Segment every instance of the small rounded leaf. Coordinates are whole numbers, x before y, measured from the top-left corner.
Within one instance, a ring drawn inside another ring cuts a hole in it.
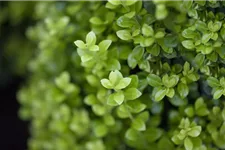
[[[220,86],[219,80],[214,77],[209,77],[207,80],[207,82],[209,86],[214,88]]]
[[[139,131],[143,131],[146,130],[146,126],[144,121],[142,119],[138,118],[136,119],[134,119],[132,123],[132,127],[137,130]]]
[[[194,126],[196,127],[192,127],[191,131],[188,132],[188,135],[192,137],[196,137],[200,135],[202,129],[201,126]]]
[[[113,96],[114,99],[117,104],[120,105],[123,103],[124,99],[124,95],[122,91],[121,91],[114,93]]]
[[[135,88],[130,88],[126,90],[124,94],[125,94],[126,101],[127,100],[132,100],[136,99],[141,96],[142,93],[137,89]]]
[[[148,84],[154,87],[157,87],[162,85],[162,82],[160,77],[154,74],[149,74],[147,77]]]
[[[156,92],[155,97],[155,101],[159,101],[163,99],[165,96],[167,92],[167,90],[165,89],[160,89]]]
[[[108,79],[103,79],[102,78],[101,83],[104,87],[108,89],[112,89],[113,87],[111,83]]]
[[[88,46],[90,46],[95,45],[96,41],[96,36],[94,32],[92,31],[88,33],[86,37],[86,42]]]
[[[184,143],[185,149],[188,150],[192,150],[193,148],[193,144],[191,140],[187,137],[186,139],[185,137]]]
[[[121,31],[117,31],[116,33],[119,38],[123,40],[128,40],[132,39],[131,33],[127,30],[119,30]]]
[[[131,78],[127,77],[122,79],[121,79],[117,85],[116,84],[115,89],[119,90],[117,89],[123,89],[127,87],[131,82]]]

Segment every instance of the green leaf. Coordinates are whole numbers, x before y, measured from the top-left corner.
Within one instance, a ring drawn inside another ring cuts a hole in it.
[[[97,103],[98,101],[94,95],[89,95],[87,96],[86,96],[84,100],[85,104],[89,105],[93,105]]]
[[[146,105],[141,103],[142,102],[136,101],[128,101],[127,104],[127,108],[133,113],[139,113],[143,111],[146,107]]]
[[[165,96],[167,92],[167,89],[163,88],[161,88],[156,92],[155,97],[155,101],[159,101],[163,99]]]
[[[182,41],[182,45],[187,49],[190,49],[191,50],[195,48],[195,46],[192,40],[184,40],[186,41]]]
[[[182,31],[182,35],[183,37],[193,39],[197,37],[197,33],[191,29],[189,28],[186,29]]]
[[[132,100],[136,99],[141,96],[142,93],[137,89],[135,88],[130,88],[126,90],[125,89],[124,96],[125,94],[125,99],[128,100]]]
[[[168,88],[167,91],[166,96],[169,96],[167,97],[172,98],[174,96],[175,92],[176,91],[172,88]]]
[[[120,104],[122,105],[118,106],[117,110],[117,114],[119,118],[126,118],[130,117],[130,111],[128,110],[126,105],[124,104]]]
[[[117,70],[113,71],[111,71],[109,75],[109,79],[112,85],[112,86],[116,86],[120,81],[122,78],[123,80],[123,77],[121,73]]]
[[[157,20],[161,20],[166,18],[168,14],[168,12],[165,5],[163,4],[158,4],[156,7],[156,13],[155,13]]]
[[[128,57],[128,61],[127,59],[128,63],[128,66],[133,69],[137,66],[138,62],[133,56],[131,53]]]
[[[199,69],[203,64],[205,59],[205,55],[204,55],[200,53],[196,55],[194,59],[195,64]]]
[[[94,24],[95,25],[102,25],[104,22],[98,17],[94,17],[90,18],[90,23]]]
[[[131,28],[135,23],[135,21],[134,20],[129,18],[125,16],[122,16],[118,18],[117,21],[117,25],[123,28]]]
[[[155,41],[155,39],[151,37],[149,37],[142,39],[142,40],[140,44],[142,47],[148,47],[152,45]]]
[[[127,87],[131,82],[131,78],[127,77],[126,78],[122,78],[119,82],[114,88],[117,90],[123,89]]]
[[[222,22],[216,21],[213,23],[211,20],[208,24],[208,26],[209,30],[213,32],[217,32],[221,27],[222,26]]]
[[[94,127],[94,132],[97,138],[98,137],[103,137],[107,134],[108,130],[107,126],[104,124],[99,124],[95,126]]]
[[[113,89],[113,85],[111,83],[108,79],[103,79],[102,78],[101,83],[105,88],[109,89]]]
[[[154,74],[149,74],[147,77],[148,84],[154,87],[158,87],[163,85],[160,77]]]
[[[94,32],[92,31],[88,33],[86,37],[86,42],[89,48],[90,45],[91,46],[95,45],[96,41],[96,36]]]
[[[188,132],[188,135],[192,137],[196,137],[200,135],[202,129],[201,126],[194,126],[196,127],[192,127],[191,129],[192,130]]]
[[[106,125],[111,126],[115,125],[115,120],[112,115],[106,115],[102,116],[104,117],[104,122]]]
[[[88,54],[84,54],[86,55],[81,56],[81,61],[84,62],[91,61],[89,60],[93,59],[93,56]]]
[[[78,48],[82,49],[86,49],[86,46],[84,42],[80,40],[75,41],[74,43]]]
[[[116,6],[121,4],[121,1],[119,0],[108,0],[108,2],[114,5],[116,5]]]
[[[206,2],[207,1],[194,1],[201,6],[204,6]]]
[[[140,46],[136,46],[133,50],[131,54],[134,59],[139,60],[143,57],[144,52],[144,48]]]
[[[132,123],[132,128],[133,128],[139,131],[145,131],[146,130],[146,126],[144,121],[139,118],[137,118],[133,120]]]
[[[184,110],[186,114],[188,117],[193,117],[194,115],[194,111],[193,107],[188,107]]]
[[[126,0],[126,2],[125,0],[123,4],[126,6],[130,6],[137,2],[139,0]]]
[[[156,39],[159,39],[164,37],[165,36],[165,32],[161,31],[157,31],[154,36]]]
[[[63,89],[66,88],[66,87],[68,84],[70,80],[70,76],[68,72],[62,72],[59,77],[58,76],[55,80],[55,82],[58,87]]]
[[[99,116],[101,116],[105,115],[106,111],[106,108],[104,106],[97,104],[96,104],[92,106],[92,109],[95,114]]]
[[[140,134],[139,131],[136,130],[132,128],[131,128],[127,130],[125,134],[126,139],[133,141],[135,141],[139,138]]]
[[[185,149],[188,150],[192,150],[193,148],[193,144],[191,140],[189,140],[191,139],[187,137],[186,139],[185,137],[184,143]]]
[[[179,83],[177,88],[178,92],[182,98],[186,97],[188,95],[189,91],[189,89],[187,85],[183,83]]]
[[[122,91],[118,91],[120,92],[113,93],[113,97],[115,101],[118,105],[121,105],[123,102],[125,97],[124,96],[123,92]]]
[[[127,41],[125,40],[129,40],[132,39],[131,32],[130,34],[129,30],[120,30],[116,32],[117,36],[121,39]]]
[[[173,87],[177,84],[179,80],[179,76],[175,75],[168,76],[168,74],[167,74],[163,76],[162,81],[163,85],[164,85],[169,88]]]
[[[213,51],[213,47],[211,46],[201,45],[197,47],[196,46],[196,51],[199,52],[200,52],[205,55],[208,54],[209,54]]]
[[[142,29],[142,34],[145,36],[150,37],[148,36],[153,36],[154,35],[154,31],[152,27],[146,24],[143,24]]]
[[[163,135],[163,131],[161,129],[153,127],[151,127],[147,128],[147,129],[145,133],[146,133],[145,138],[146,136],[147,141],[151,143],[156,141],[157,140]]]
[[[98,44],[99,48],[100,51],[104,51],[108,50],[108,49],[112,42],[111,40],[104,40],[102,41]]]
[[[222,88],[216,88],[216,90],[214,94],[213,95],[213,99],[218,99],[222,96],[224,89]]]
[[[172,34],[169,34],[164,37],[164,42],[167,47],[173,48],[177,46],[178,45],[178,41],[177,36]]]
[[[146,47],[146,51],[154,56],[158,56],[160,53],[160,46],[157,44],[153,44],[153,46],[151,47]]]
[[[137,75],[133,75],[129,76],[131,78],[131,82],[128,86],[127,88],[131,88],[136,87],[134,88],[138,87],[139,80]]]
[[[204,33],[202,37],[202,43],[206,44],[210,39],[212,37],[212,33]]]
[[[99,47],[97,45],[93,45],[89,47],[89,50],[92,51],[99,51]]]
[[[111,93],[107,99],[107,104],[111,106],[118,106],[118,103],[115,101],[113,93],[112,95]]]
[[[111,70],[120,70],[121,68],[120,62],[116,59],[109,59],[108,63],[107,64],[107,70],[113,71]]]

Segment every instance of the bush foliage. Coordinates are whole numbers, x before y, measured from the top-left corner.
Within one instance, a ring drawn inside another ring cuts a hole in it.
[[[22,119],[31,120],[31,137],[28,143],[30,150],[122,150],[127,149],[150,150],[216,150],[225,149],[225,109],[224,105],[225,85],[225,43],[224,2],[214,0],[204,1],[164,1],[110,0],[106,2],[101,1],[77,2],[37,2],[35,6],[36,25],[29,27],[26,33],[31,42],[36,45],[34,56],[29,62],[28,67],[30,74],[28,81],[17,94],[22,106],[19,113]]]

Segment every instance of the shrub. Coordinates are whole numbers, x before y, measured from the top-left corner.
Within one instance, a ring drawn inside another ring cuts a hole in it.
[[[110,0],[106,2],[37,2],[35,14],[38,18],[36,25],[27,29],[27,37],[37,45],[34,58],[29,62],[28,67],[31,74],[26,85],[18,92],[18,97],[22,106],[19,113],[22,119],[31,120],[31,137],[29,141],[29,149],[36,150],[40,149],[55,150],[106,150],[122,149],[159,150],[212,150],[225,149],[225,109],[224,105],[225,85],[225,71],[224,66],[225,62],[224,43],[225,38],[224,13],[224,2],[212,0],[206,1],[160,1],[156,0],[150,1],[124,0],[125,1]]]

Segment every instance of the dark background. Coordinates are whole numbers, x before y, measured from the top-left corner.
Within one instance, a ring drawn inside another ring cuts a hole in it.
[[[0,123],[0,149],[5,150],[23,150],[27,149],[26,147],[26,143],[28,136],[28,123],[23,121],[19,118],[17,113],[19,108],[19,105],[16,99],[16,93],[21,84],[23,80],[22,78],[15,76],[9,76],[11,77],[7,79],[8,81],[3,84],[5,85],[0,87],[0,102],[1,100],[0,107],[0,116],[1,114]],[[0,72],[1,74],[2,76],[2,72]]]
[[[5,44],[9,38],[9,36],[18,35],[23,38],[25,38],[25,29],[30,25],[30,21],[23,21],[28,19],[27,18],[23,18],[20,23],[12,24],[10,16],[8,16],[4,21],[0,22],[0,150],[27,150],[27,140],[29,135],[28,132],[28,122],[22,121],[18,115],[18,111],[20,106],[16,98],[16,94],[24,82],[26,77],[19,75],[14,72],[12,68],[13,60],[8,58],[4,53],[6,51]],[[4,7],[8,7],[8,2],[4,2],[0,1],[0,13],[2,13]],[[18,50],[20,50],[19,45],[18,46]]]

